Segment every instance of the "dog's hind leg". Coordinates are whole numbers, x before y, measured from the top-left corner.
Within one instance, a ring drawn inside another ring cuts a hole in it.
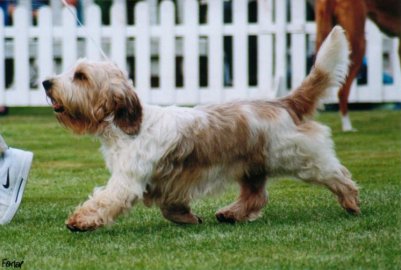
[[[166,219],[171,221],[177,224],[201,224],[202,222],[201,218],[200,218],[192,213],[191,212],[190,207],[186,204],[174,204],[170,205],[165,205],[161,206],[161,211],[163,215]]]
[[[347,169],[343,166],[341,166],[334,177],[324,182],[324,183],[333,193],[337,195],[338,200],[341,206],[348,212],[352,214],[360,214],[359,203],[359,199],[358,195],[359,193],[358,188],[355,182],[351,179],[351,175]]]
[[[255,174],[249,173],[244,175],[240,181],[240,194],[237,201],[219,210],[215,215],[218,221],[221,222],[234,223],[238,221],[251,221],[256,219],[260,216],[260,212],[263,207],[267,204],[268,198],[265,188],[267,177],[265,173],[259,173]]]
[[[323,185],[333,192],[338,198],[338,200],[342,207],[351,213],[358,214],[360,211],[359,207],[358,190],[356,183],[352,180],[350,172],[342,165],[336,156],[333,147],[333,143],[329,136],[329,130],[323,126],[312,122],[305,124],[299,127],[306,136],[298,136],[294,144],[294,151],[295,155],[287,157],[287,162],[294,165],[293,171],[297,177],[305,182]]]
[[[309,183],[313,183],[325,186],[336,195],[341,206],[348,212],[352,214],[360,214],[359,201],[358,195],[359,193],[358,188],[355,182],[351,179],[351,175],[347,169],[344,166],[340,165],[338,167],[328,171],[321,171],[317,172],[314,176],[311,175],[307,177],[299,177],[304,181]],[[310,172],[306,173],[309,174]],[[321,176],[324,175],[324,177]]]

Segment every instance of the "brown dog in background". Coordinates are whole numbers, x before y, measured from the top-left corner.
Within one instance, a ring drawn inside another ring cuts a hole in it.
[[[401,62],[401,0],[315,0],[315,9],[317,29],[316,52],[333,27],[337,24],[341,25],[345,29],[351,48],[351,64],[348,77],[344,84],[338,93],[340,110],[342,117],[342,127],[343,131],[353,131],[352,125],[348,115],[348,99],[352,82],[357,75],[361,65],[365,51],[365,22],[367,17],[371,19],[380,29],[384,33],[392,37],[398,37],[400,41],[399,50],[400,64]]]

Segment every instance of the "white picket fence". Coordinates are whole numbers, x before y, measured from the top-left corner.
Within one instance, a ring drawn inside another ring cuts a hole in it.
[[[85,12],[86,21],[84,27],[77,26],[75,19],[66,8],[62,12],[62,26],[54,26],[52,22],[52,12],[46,6],[39,11],[38,26],[30,26],[30,15],[24,7],[17,7],[14,14],[14,26],[4,26],[0,23],[0,103],[11,106],[40,106],[49,104],[40,85],[35,89],[30,89],[30,77],[33,59],[36,64],[39,81],[62,70],[70,68],[78,58],[84,56],[89,59],[100,60],[101,56],[98,46],[103,46],[110,59],[123,69],[127,69],[127,55],[135,55],[135,84],[138,94],[144,102],[165,105],[173,104],[189,105],[243,98],[275,97],[286,93],[287,78],[291,81],[292,86],[298,85],[306,75],[307,52],[316,28],[314,22],[307,22],[305,16],[305,0],[291,0],[289,5],[283,0],[266,0],[258,1],[258,23],[248,23],[248,0],[233,0],[233,8],[232,23],[223,23],[223,1],[209,1],[207,24],[199,24],[199,8],[197,0],[184,0],[184,23],[175,24],[175,9],[172,1],[163,1],[160,6],[160,24],[150,24],[149,6],[146,1],[140,2],[135,7],[135,25],[127,25],[125,17],[125,7],[122,1],[116,1],[111,10],[111,25],[107,26],[101,24],[100,9],[95,5],[90,5]],[[367,22],[367,34],[368,84],[359,86],[355,84],[351,93],[350,102],[384,102],[401,101],[401,73],[397,53],[398,41],[385,38],[373,24]],[[257,86],[250,86],[248,77],[248,36],[257,36]],[[232,36],[233,54],[232,86],[224,87],[224,59],[223,36]],[[154,52],[151,41],[155,38],[159,40],[159,88],[151,87],[150,78],[154,68],[151,57]],[[199,57],[203,54],[208,56],[208,82],[206,87],[200,87],[199,66]],[[5,89],[5,57],[12,57],[14,61],[14,81],[10,89]],[[183,87],[176,87],[176,55],[183,56]],[[395,83],[384,86],[382,78],[384,70],[383,63],[388,63],[386,69],[390,71]],[[383,40],[387,41],[386,54],[383,59]],[[61,58],[63,64],[59,68],[53,59]],[[336,102],[335,93],[326,102]],[[126,45],[134,39],[134,46]],[[3,22],[3,16],[0,11],[0,21]],[[183,39],[180,44],[176,39]]]

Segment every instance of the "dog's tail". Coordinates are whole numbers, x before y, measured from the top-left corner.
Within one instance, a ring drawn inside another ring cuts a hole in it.
[[[348,72],[349,60],[349,47],[343,28],[339,26],[335,26],[320,48],[317,54],[315,63],[313,68],[309,74],[301,84],[301,85],[281,100],[285,105],[287,107],[295,113],[300,121],[305,117],[313,116],[318,105],[319,100],[324,97],[330,88],[335,87],[340,87],[345,80]]]

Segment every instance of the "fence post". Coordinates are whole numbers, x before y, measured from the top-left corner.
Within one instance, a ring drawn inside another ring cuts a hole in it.
[[[184,22],[185,26],[184,43],[184,66],[183,70],[184,76],[184,84],[185,94],[189,97],[185,100],[187,104],[194,104],[199,103],[200,99],[199,84],[199,36],[198,29],[199,17],[199,13],[198,2],[195,0],[186,0],[184,7]]]
[[[272,0],[258,0],[258,21],[259,25],[258,40],[258,46],[257,44],[258,52],[258,66],[257,70],[258,74],[257,76],[258,80],[259,95],[262,97],[267,97],[272,98],[277,94],[272,91],[273,83],[273,36],[270,32],[268,34],[269,28],[272,24],[272,15],[273,7]]]
[[[383,100],[388,102],[389,101],[400,101],[401,99],[401,70],[400,66],[401,64],[398,53],[398,45],[399,39],[395,38],[391,41],[391,51],[389,51],[390,68],[392,72],[393,82],[393,84],[389,85],[384,85],[383,88]]]
[[[162,104],[173,104],[176,102],[175,77],[175,41],[174,28],[175,20],[174,5],[172,1],[166,0],[162,2],[160,7],[161,11],[161,25],[160,59],[160,84],[162,92],[163,97],[164,98],[160,100]]]
[[[62,27],[63,31],[62,40],[62,62],[63,72],[69,70],[73,66],[77,59],[77,34],[76,23],[75,18],[65,6],[62,11],[63,18]],[[76,13],[75,7],[71,6],[69,7],[75,15]]]
[[[38,56],[39,80],[38,85],[41,90],[41,82],[48,76],[53,75],[53,30],[52,26],[53,26],[51,9],[46,6],[39,9],[38,27],[39,31],[38,40]],[[46,100],[44,92],[40,90],[39,95],[36,95],[35,103],[46,104]]]
[[[393,44],[392,59],[391,57],[392,62],[394,81],[394,100],[396,100],[401,101],[401,60],[399,54],[399,46],[401,46],[400,42],[401,42],[399,37],[398,39],[394,39]]]
[[[50,0],[50,5],[52,12],[51,12],[53,16],[53,21],[54,25],[58,25],[56,26],[62,25],[62,9],[64,5],[62,1],[60,0]]]
[[[4,23],[4,17],[2,9],[0,9],[0,106],[5,104],[5,52],[4,47],[5,49],[4,42],[5,38],[4,37],[4,26],[3,21]]]
[[[142,1],[135,5],[135,26],[137,30],[137,34],[135,42],[135,84],[137,92],[139,96],[143,102],[147,103],[151,102],[151,98],[150,91],[151,91],[150,78],[151,65],[150,60],[151,49],[150,38],[150,29],[149,2]]]
[[[30,104],[29,100],[30,80],[29,76],[30,72],[29,67],[29,38],[28,40],[29,21],[31,17],[26,8],[22,6],[18,6],[14,12],[15,32],[15,43],[14,58],[15,62],[14,69],[14,75],[15,91],[9,95],[13,96],[8,105],[26,105]]]
[[[50,76],[53,72],[53,42],[52,35],[53,37],[52,18],[51,9],[48,7],[42,7],[39,11],[38,29],[39,29],[38,43],[39,45],[38,49],[39,49],[38,53],[39,79],[40,81],[44,80],[48,76]]]
[[[291,21],[294,31],[291,35],[291,86],[293,89],[299,85],[303,80],[306,74],[306,35],[305,31],[306,13],[306,4],[305,0],[291,0]]]
[[[207,18],[208,25],[209,42],[208,55],[208,83],[209,89],[206,102],[220,102],[224,101],[225,97],[224,87],[223,82],[223,60],[224,56],[223,43],[223,33],[222,29],[223,25],[223,1],[208,1],[208,20]]]
[[[101,51],[100,53],[101,45],[101,16],[100,9],[97,5],[91,4],[87,9],[86,17],[85,22],[86,22],[85,27],[87,27],[87,32],[92,36],[86,38],[86,58],[97,61],[101,59]]]
[[[275,76],[279,81],[279,85],[284,86],[278,89],[278,95],[280,96],[285,94],[287,89],[286,85],[287,79],[287,37],[286,26],[287,22],[286,18],[287,14],[287,1],[281,0],[275,0],[275,20],[276,18],[275,24],[276,28],[275,31],[276,40],[275,52],[276,57],[275,60]]]
[[[248,77],[248,39],[247,28],[248,18],[247,20],[248,12],[248,1],[240,0],[233,0],[233,24],[235,31],[233,37],[233,84],[235,93],[234,93],[233,98],[243,98],[249,96]]]
[[[115,1],[111,9],[111,24],[112,34],[111,38],[112,42],[111,47],[111,57],[114,62],[123,70],[127,70],[126,61],[126,31],[125,33],[126,27],[126,8],[124,3],[120,1]]]
[[[358,90],[358,98],[362,101],[383,101],[383,69],[382,44],[383,40],[382,35],[379,30],[371,21],[367,21],[366,25],[367,31],[367,48],[366,52],[368,68],[368,88]]]

